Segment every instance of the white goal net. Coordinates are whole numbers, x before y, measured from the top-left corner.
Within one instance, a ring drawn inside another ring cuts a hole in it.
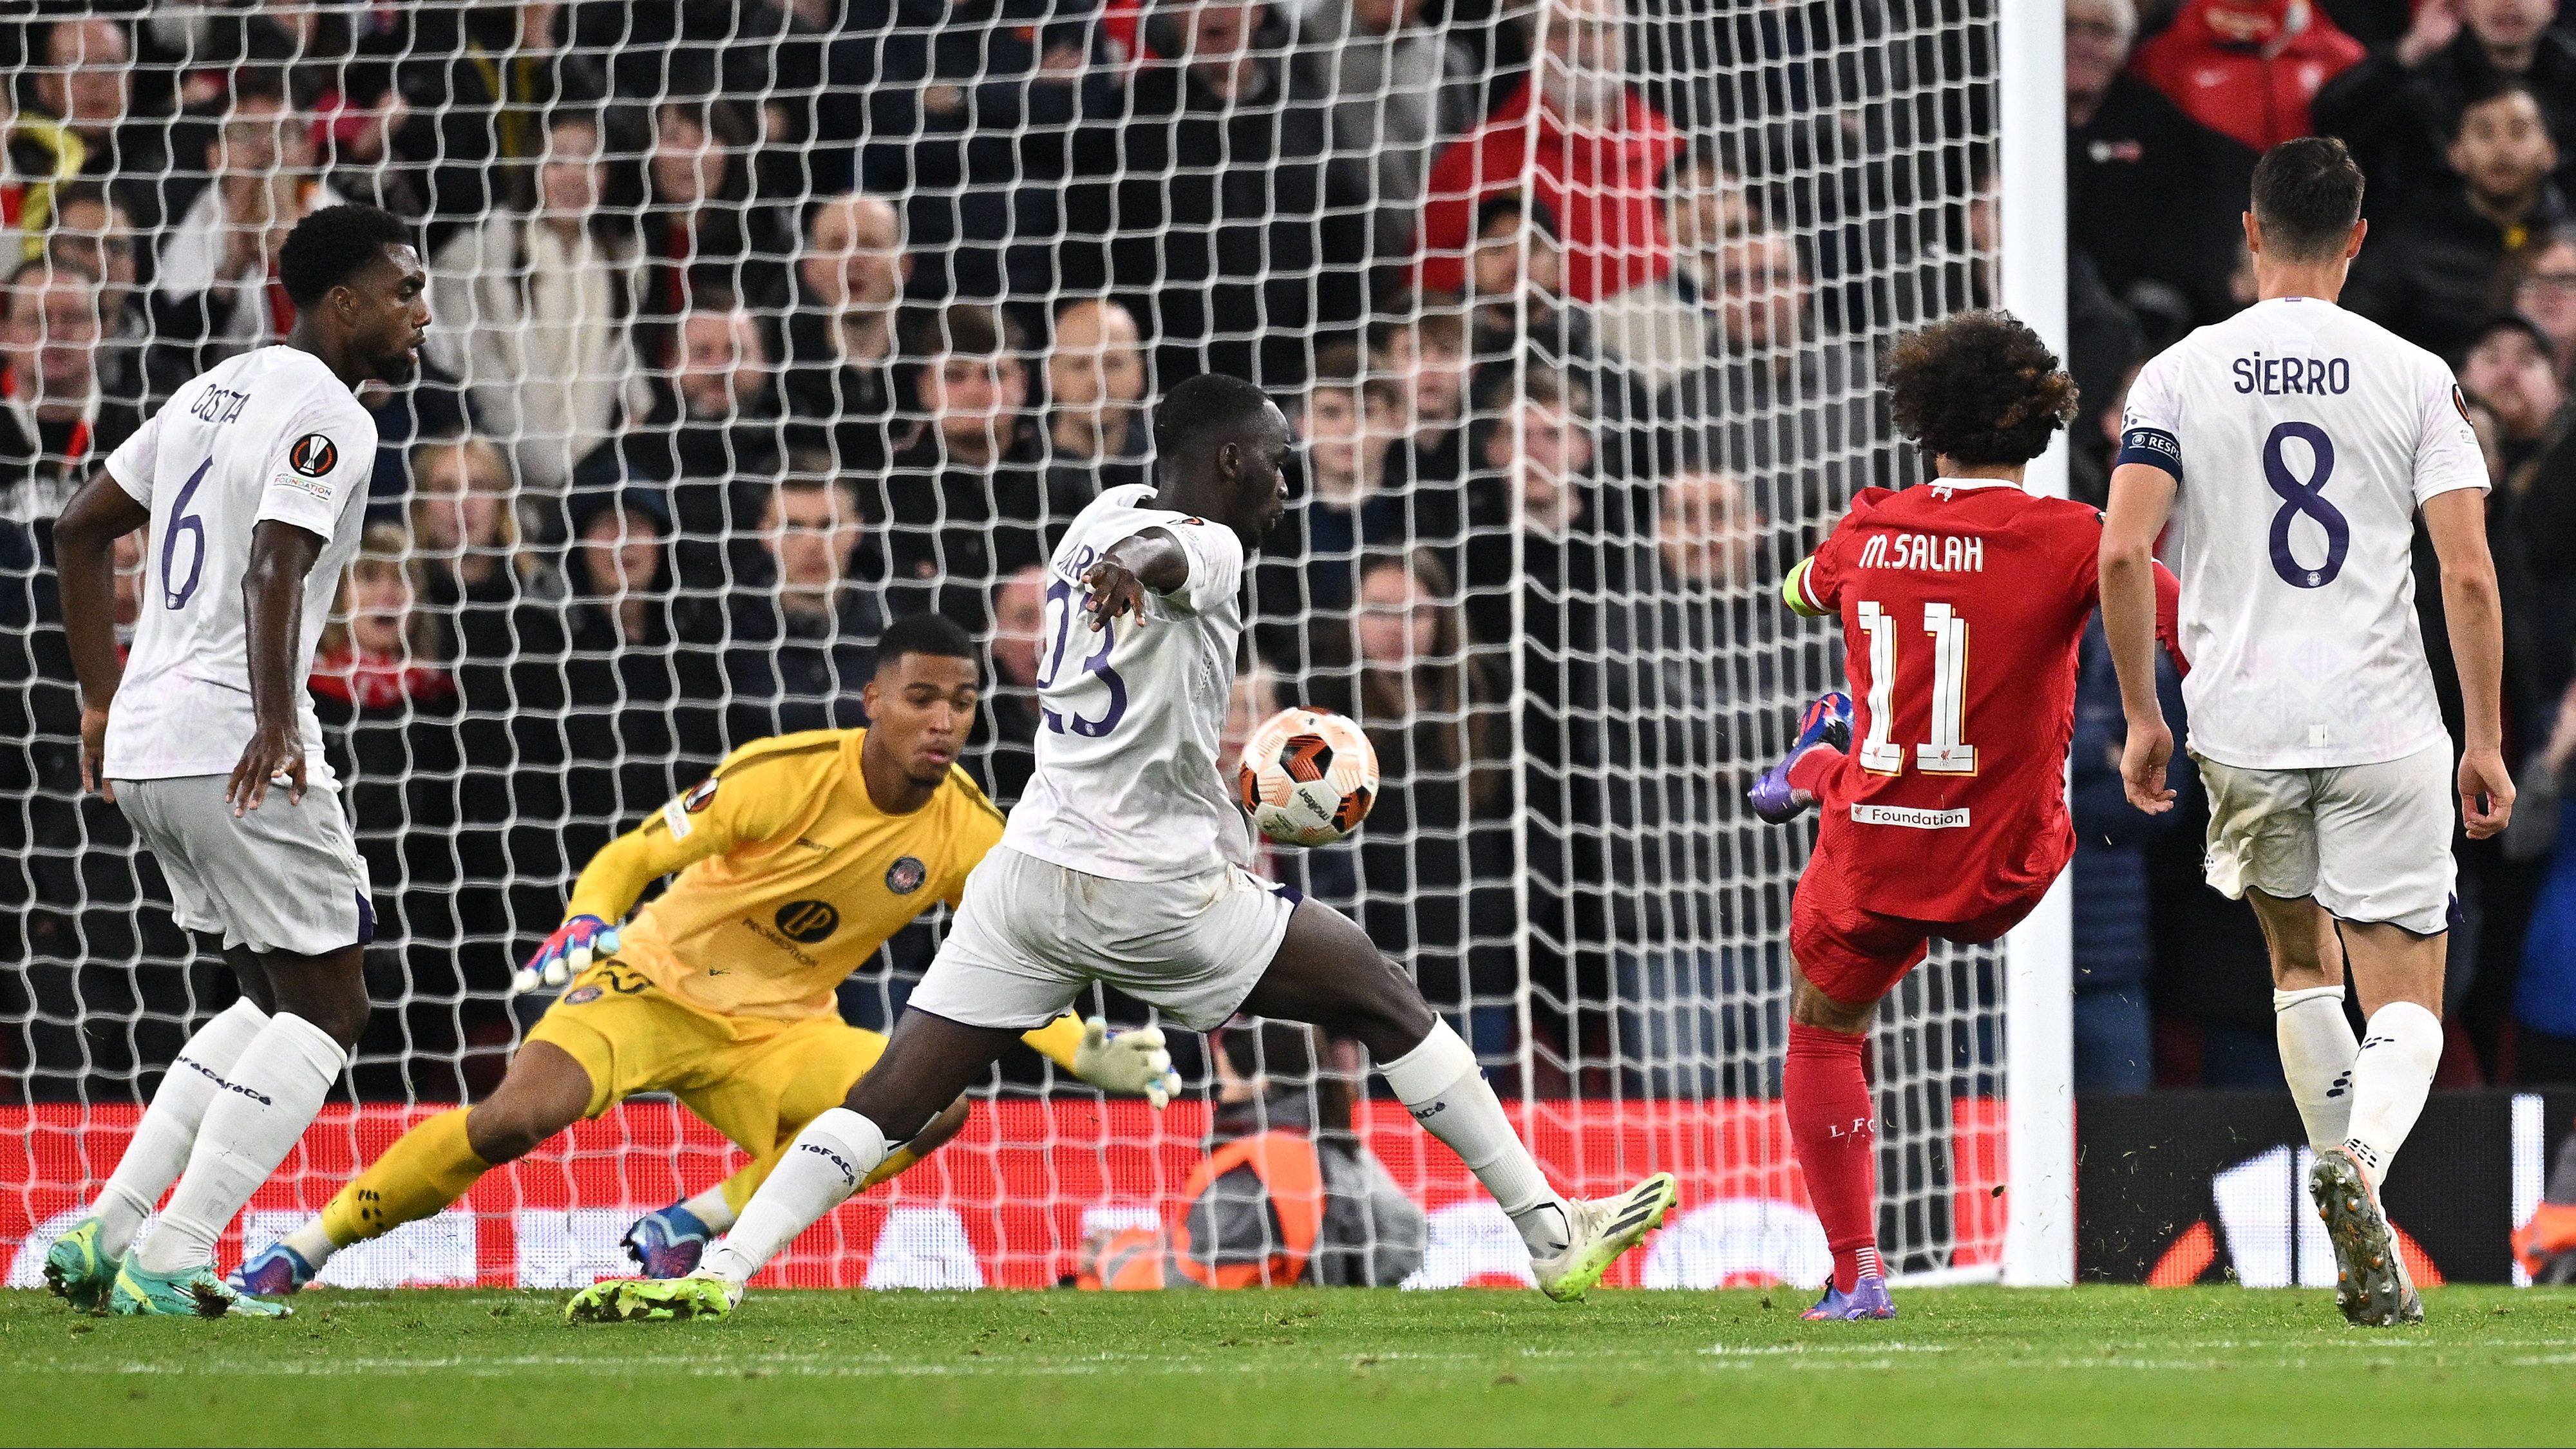
[[[1071,513],[1104,487],[1149,477],[1151,398],[1211,368],[1254,379],[1297,423],[1299,504],[1260,555],[1240,717],[1299,702],[1351,713],[1375,740],[1386,788],[1353,842],[1270,865],[1356,917],[1470,1039],[1555,1174],[1594,1191],[1659,1168],[1683,1175],[1685,1216],[1620,1280],[1684,1286],[1821,1277],[1828,1266],[1779,1116],[1789,898],[1813,832],[1754,820],[1742,792],[1841,669],[1838,641],[1778,606],[1775,584],[1863,487],[1915,474],[1876,397],[1877,361],[1901,328],[1998,297],[1996,0],[847,0],[244,5],[207,0],[0,21],[12,112],[0,161],[0,1062],[0,1241],[27,1282],[49,1233],[96,1186],[176,1047],[233,992],[221,960],[173,927],[164,880],[115,808],[78,790],[78,708],[50,566],[50,518],[136,423],[191,374],[286,327],[274,246],[298,215],[342,199],[415,217],[433,276],[427,373],[406,395],[371,396],[384,441],[368,535],[312,685],[377,894],[370,1025],[345,1092],[235,1230],[253,1247],[314,1210],[408,1122],[489,1091],[542,1003],[508,991],[590,853],[759,736],[859,722],[858,690],[886,619],[936,608],[989,642],[988,695],[968,764],[1005,806],[1030,772],[1039,562]],[[1212,1142],[1261,1122],[1363,1142],[1424,1219],[1384,1260],[1420,1286],[1512,1279],[1525,1263],[1499,1212],[1394,1109],[1341,1086],[1350,1054],[1248,1027],[1179,1043],[1192,1094],[1166,1113],[1102,1098],[1025,1053],[1005,1062],[960,1140],[806,1237],[778,1282],[1038,1285],[1076,1273],[1086,1237],[1165,1222]],[[1892,999],[1875,1040],[1885,1253],[1900,1272],[1992,1272],[2003,1240],[2002,953],[1940,950]],[[333,1263],[333,1280],[560,1284],[625,1270],[612,1244],[632,1216],[713,1184],[744,1159],[667,1100],[634,1100],[483,1183],[451,1212]],[[936,944],[934,916],[842,988],[844,1014],[882,1029]]]

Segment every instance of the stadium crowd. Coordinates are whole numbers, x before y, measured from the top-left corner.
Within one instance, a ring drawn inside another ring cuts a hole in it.
[[[382,398],[375,513],[312,682],[384,913],[361,1092],[445,1098],[488,1084],[516,1030],[506,985],[591,851],[751,738],[857,722],[857,689],[887,619],[934,608],[990,640],[989,693],[969,767],[1007,805],[1030,774],[1048,548],[1101,489],[1149,477],[1149,399],[1211,368],[1255,379],[1286,406],[1303,445],[1296,510],[1256,569],[1258,655],[1237,685],[1238,731],[1290,699],[1350,712],[1376,742],[1387,788],[1354,845],[1271,866],[1346,904],[1499,1062],[1535,1033],[1533,1091],[1776,1092],[1786,902],[1806,837],[1752,820],[1741,787],[1781,749],[1796,701],[1840,681],[1831,645],[1768,592],[1862,488],[1918,475],[1875,401],[1876,358],[1899,328],[1999,297],[1989,90],[1916,87],[1991,63],[1870,0],[1733,6],[1691,23],[1633,18],[1617,0],[1107,0],[661,0],[397,5],[203,2],[8,22],[9,116],[0,155],[0,890],[0,1091],[62,1096],[169,1056],[189,1005],[188,956],[116,811],[78,792],[77,705],[47,571],[48,519],[171,387],[290,322],[274,249],[298,216],[348,198],[418,219],[435,322],[420,386]],[[2371,234],[2345,302],[2451,360],[2492,462],[2491,523],[2509,602],[2509,736],[2527,803],[2502,841],[2463,843],[2447,1081],[2576,1081],[2576,836],[2559,848],[2556,778],[2576,748],[2576,410],[2575,23],[2548,0],[2066,0],[2070,362],[2084,391],[2072,487],[2100,498],[2126,380],[2147,355],[2252,300],[2236,219],[2258,148],[2314,130],[2344,137],[2369,172]],[[2197,803],[2151,822],[2121,799],[2118,695],[2097,629],[2086,655],[2075,745],[2078,1081],[2089,1089],[2279,1084],[2263,949],[2252,915],[2200,885]],[[848,1009],[879,1024],[930,942],[922,927]],[[1992,962],[1925,974],[1929,1005],[1993,1003]],[[1994,1044],[1933,1014],[1923,1050],[1973,1069]],[[149,588],[134,539],[121,600]]]

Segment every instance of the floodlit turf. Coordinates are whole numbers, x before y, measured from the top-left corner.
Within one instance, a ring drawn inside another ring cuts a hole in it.
[[[1527,1293],[1307,1291],[1154,1294],[773,1292],[755,1295],[729,1323],[571,1327],[560,1321],[561,1294],[443,1291],[306,1294],[293,1320],[222,1322],[77,1318],[40,1292],[0,1294],[0,1443],[1045,1443],[1284,1442],[1404,1444],[1910,1442],[1967,1443],[2566,1443],[2576,1432],[2576,1292],[2453,1288],[2428,1294],[2424,1329],[2368,1332],[2344,1327],[2324,1293],[2216,1289],[2047,1292],[1965,1289],[1900,1293],[1901,1320],[1877,1324],[1801,1324],[1804,1294],[1607,1292],[1568,1308]]]

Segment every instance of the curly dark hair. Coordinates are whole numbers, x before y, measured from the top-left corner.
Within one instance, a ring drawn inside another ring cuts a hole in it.
[[[358,204],[339,204],[317,210],[297,222],[280,251],[279,270],[284,289],[298,308],[312,308],[334,288],[349,282],[356,274],[384,260],[388,248],[414,244],[410,226],[399,218],[376,207]]]
[[[1899,338],[1889,355],[1885,375],[1895,427],[1928,451],[1967,466],[2020,465],[2041,454],[2054,433],[2075,417],[2078,391],[2071,377],[2037,334],[2007,311],[1981,310],[1958,314]]]

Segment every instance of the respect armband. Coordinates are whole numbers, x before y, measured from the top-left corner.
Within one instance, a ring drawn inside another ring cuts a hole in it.
[[[2178,439],[2165,430],[2135,425],[2124,430],[2114,466],[2136,463],[2155,467],[2168,473],[2179,483],[2184,475]]]

